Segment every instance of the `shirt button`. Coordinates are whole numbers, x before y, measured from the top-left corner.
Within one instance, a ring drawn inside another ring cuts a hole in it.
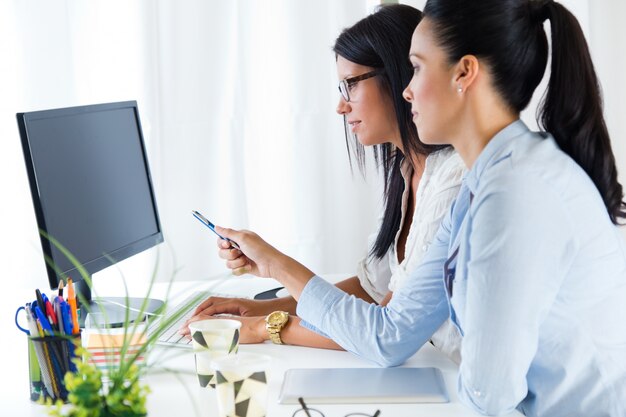
[[[426,252],[428,250],[429,246],[430,245],[427,244],[423,245],[422,250],[424,252]]]
[[[473,393],[476,397],[480,397],[482,396],[482,392],[478,390],[474,390]]]

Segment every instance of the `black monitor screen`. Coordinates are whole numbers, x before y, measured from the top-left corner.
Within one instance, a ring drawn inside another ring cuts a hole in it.
[[[136,102],[124,102],[17,114],[39,228],[57,240],[73,254],[89,273],[94,273],[116,262],[162,242],[162,235],[142,135]],[[44,251],[62,272],[76,280],[81,279],[74,266],[48,239],[41,237]],[[48,266],[48,272],[51,288],[57,288],[59,276]]]

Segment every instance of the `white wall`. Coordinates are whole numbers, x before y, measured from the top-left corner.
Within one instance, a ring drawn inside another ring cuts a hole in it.
[[[589,19],[589,29],[588,38],[598,76],[603,90],[606,120],[618,166],[619,179],[621,184],[626,184],[626,85],[624,79],[624,73],[626,66],[626,26],[623,21],[626,14],[626,2],[619,0],[605,0],[593,2],[589,1],[588,13]],[[626,227],[621,229],[626,236]]]

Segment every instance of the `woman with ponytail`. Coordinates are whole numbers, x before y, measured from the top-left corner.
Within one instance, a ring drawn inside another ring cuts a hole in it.
[[[451,143],[463,158],[469,170],[457,201],[439,236],[443,245],[428,258],[445,262],[444,288],[451,306],[452,319],[463,335],[458,395],[476,410],[486,414],[502,414],[515,408],[531,416],[625,416],[626,410],[626,261],[623,238],[616,226],[626,217],[622,186],[618,183],[615,160],[603,115],[601,93],[588,47],[577,19],[562,5],[553,1],[503,0],[459,1],[451,0],[428,0],[424,12],[425,17],[414,33],[410,55],[415,74],[404,95],[411,104],[419,135],[426,144]],[[548,19],[551,31],[551,65],[548,85],[537,118],[544,132],[532,133],[518,117],[528,104],[546,69],[549,49],[543,23]]]
[[[626,217],[622,186],[618,183],[615,161],[604,119],[599,85],[584,36],[575,17],[564,6],[552,1],[520,0],[427,0],[423,17],[413,35],[409,57],[415,74],[405,91],[421,141],[430,145],[451,143],[469,168],[457,197],[422,262],[387,305],[374,307],[346,296],[291,259],[280,255],[254,235],[220,228],[220,232],[239,243],[244,254],[240,259],[262,276],[269,271],[298,299],[298,315],[356,353],[384,365],[398,365],[412,355],[449,316],[463,337],[458,384],[459,398],[481,414],[506,414],[516,409],[530,416],[626,416],[626,247],[617,225]],[[542,132],[533,132],[519,119],[546,71],[549,49],[551,54],[550,79],[538,117]],[[366,314],[372,332],[355,339],[356,327],[353,318]],[[550,49],[543,25],[549,20],[552,40]],[[389,343],[389,334],[396,335],[397,343]]]

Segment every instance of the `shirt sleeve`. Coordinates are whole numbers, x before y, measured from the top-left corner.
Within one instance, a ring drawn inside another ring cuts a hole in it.
[[[322,331],[304,320],[301,319],[300,322],[300,326],[307,329],[312,331],[324,337],[329,338],[331,337]]]
[[[458,382],[459,398],[479,412],[490,415],[510,413],[528,394],[527,376],[533,358],[537,352],[539,329],[553,303],[565,274],[572,262],[575,251],[570,225],[556,190],[529,175],[522,179],[508,175],[483,188],[491,190],[483,195],[476,195],[470,209],[467,273],[465,304],[462,312],[456,311],[464,334],[461,352],[462,359]],[[453,297],[451,305],[457,307]]]
[[[448,215],[439,230],[434,241],[419,268],[413,272],[405,285],[396,292],[387,306],[383,307],[369,303],[347,294],[319,277],[315,277],[309,281],[303,290],[297,304],[297,315],[327,335],[346,350],[376,363],[381,366],[395,366],[401,364],[418,350],[442,324],[449,315],[449,309],[443,282],[443,265],[447,257],[450,234],[450,216]]]

